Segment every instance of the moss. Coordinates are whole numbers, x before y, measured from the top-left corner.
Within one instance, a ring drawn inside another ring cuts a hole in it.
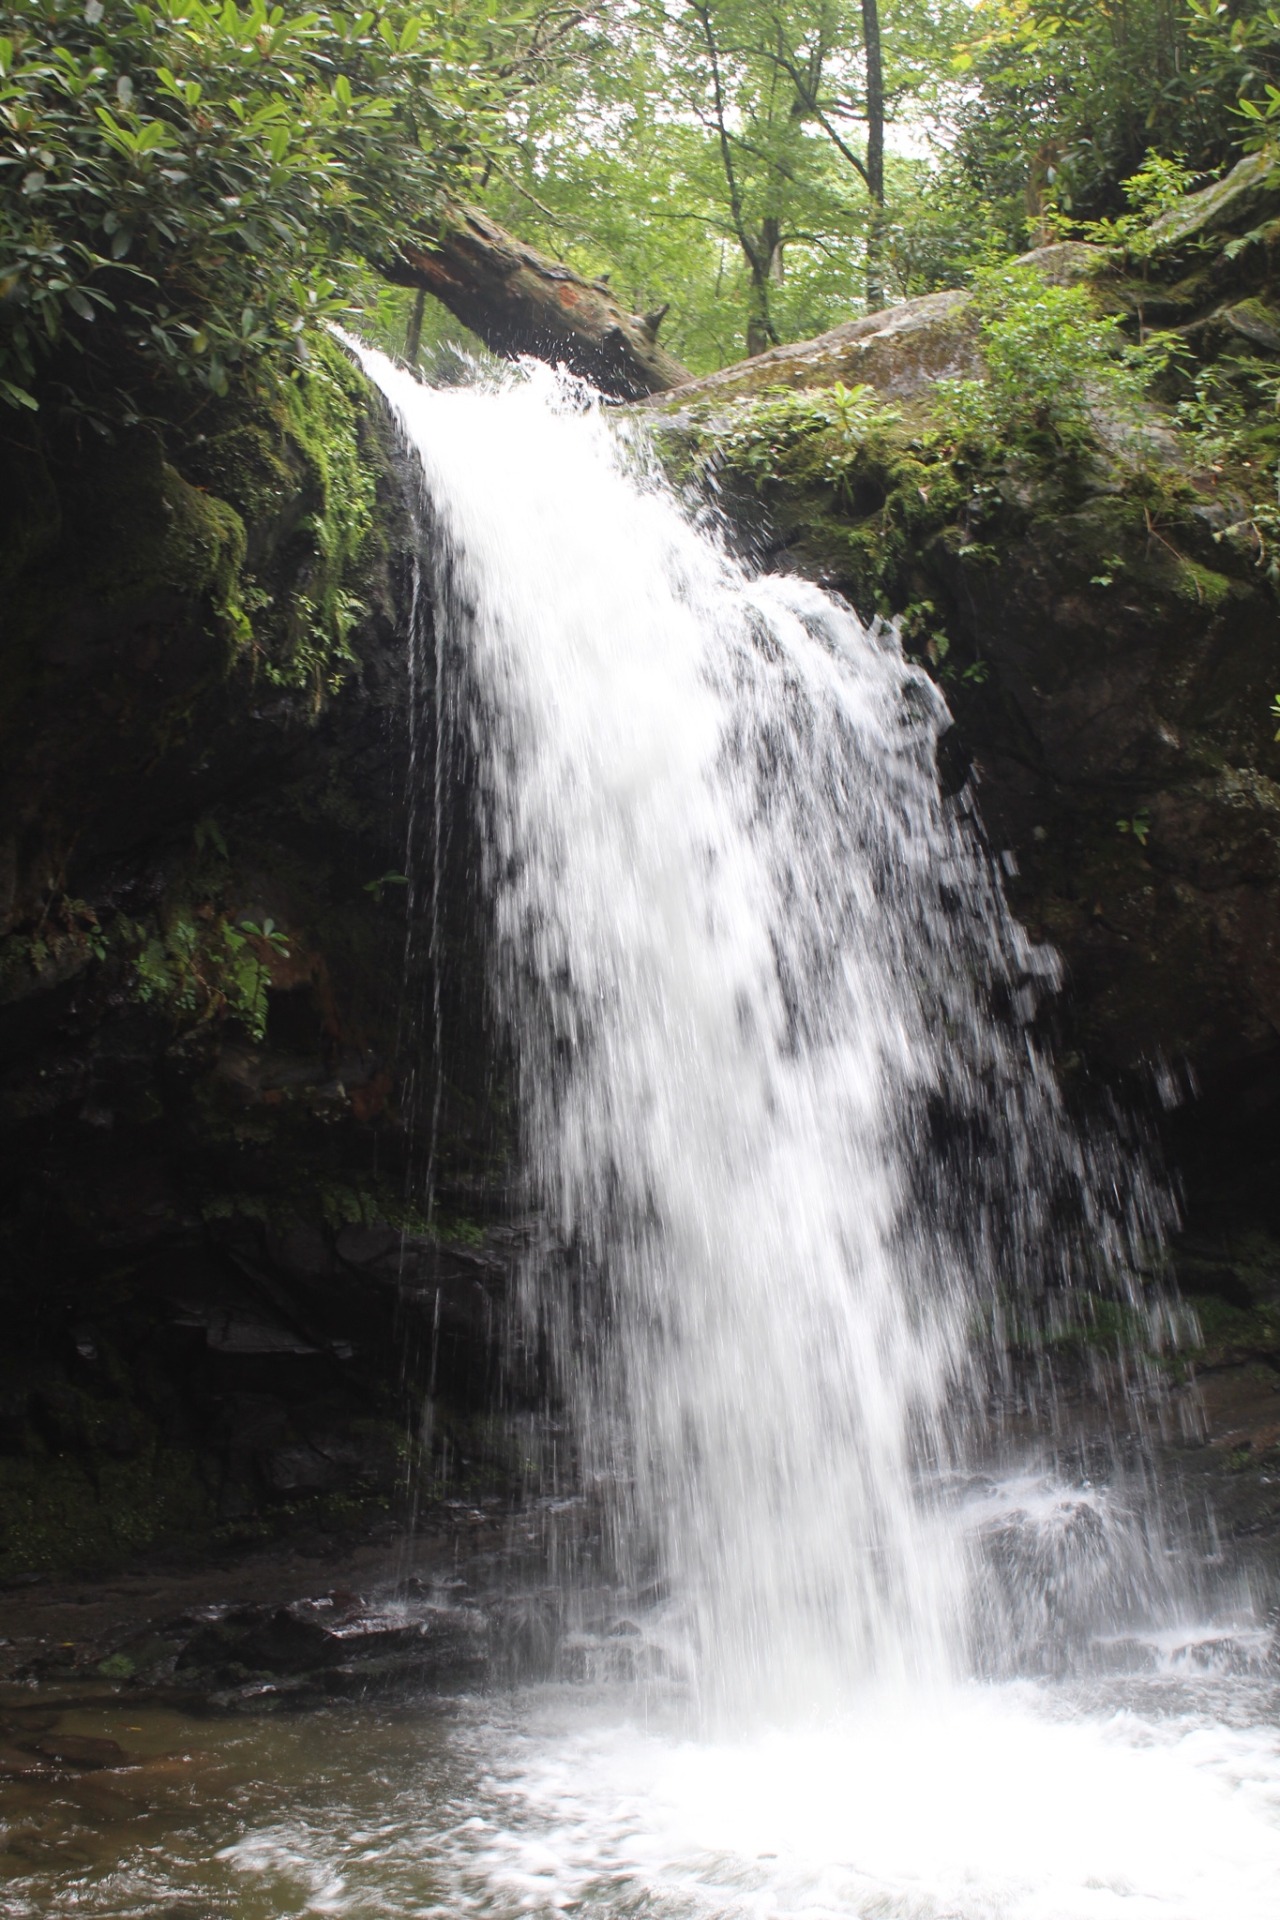
[[[1009,1350],[1024,1354],[1043,1352],[1063,1358],[1082,1358],[1090,1354],[1114,1355],[1142,1351],[1150,1342],[1150,1328],[1145,1316],[1124,1301],[1103,1295],[1077,1292],[1062,1301],[1046,1303],[1042,1316],[1037,1318],[1028,1313],[1024,1303],[1018,1303],[1007,1312],[1002,1331]]]
[[[248,528],[248,553],[240,598],[249,618],[243,635],[251,667],[274,685],[308,691],[316,708],[337,688],[355,663],[350,634],[362,613],[367,562],[374,549],[375,470],[361,441],[368,397],[361,377],[339,345],[323,334],[313,341],[309,367],[269,394],[252,395],[226,407],[217,426],[194,450],[194,469],[236,505]]]
[[[321,1529],[328,1531],[361,1530],[388,1511],[391,1497],[384,1488],[361,1484],[286,1500],[264,1501],[253,1489],[223,1485],[215,1500],[195,1452],[154,1442],[134,1460],[112,1460],[91,1449],[51,1457],[36,1450],[23,1457],[0,1458],[0,1584],[31,1577],[106,1573],[136,1564],[140,1556],[157,1552],[184,1558]],[[388,1459],[404,1452],[404,1433],[390,1421],[365,1420],[360,1429],[383,1438]],[[219,1518],[219,1505],[239,1497],[246,1511],[234,1519]],[[101,1668],[105,1678],[128,1678],[124,1669]]]
[[[953,462],[944,448],[862,388],[836,388],[828,393],[777,394],[739,402],[708,427],[690,426],[672,442],[672,456],[688,471],[702,469],[731,504],[757,498],[769,511],[781,542],[814,570],[847,582],[862,609],[890,611],[893,585],[911,556],[952,521],[970,532],[975,498],[961,463]]]
[[[126,479],[121,505],[109,509],[108,532],[86,574],[86,584],[107,603],[134,602],[158,591],[207,597],[219,614],[234,611],[245,544],[244,522],[228,503],[198,491],[168,462],[160,458],[154,482],[150,472]]]
[[[1179,555],[1177,563],[1177,578],[1176,591],[1181,598],[1191,600],[1211,610],[1216,610],[1227,604],[1239,591],[1237,584],[1223,574],[1199,563],[1185,555]]]
[[[0,579],[8,588],[0,678],[10,701],[36,685],[89,612],[96,627],[131,618],[172,627],[182,606],[208,621],[213,646],[206,659],[210,673],[225,673],[238,659],[282,689],[305,690],[316,710],[356,663],[351,641],[374,555],[375,459],[363,443],[367,406],[361,378],[337,344],[324,336],[315,343],[310,369],[272,393],[245,391],[211,409],[202,434],[156,426],[102,444],[35,437],[0,458],[0,504],[7,510]],[[173,734],[173,716],[161,722],[157,745]]]
[[[4,543],[2,569],[11,574],[0,669],[11,700],[60,669],[67,638],[83,626],[86,608],[99,627],[137,611],[159,632],[178,603],[205,602],[213,619],[205,665],[210,672],[223,672],[231,656],[226,643],[244,629],[239,580],[245,552],[245,527],[234,507],[191,484],[166,458],[158,438],[141,433],[110,448],[95,448],[53,467],[38,459],[35,471],[56,474],[56,504],[45,500],[38,509],[42,531]]]
[[[1154,221],[1149,234],[1158,250],[1173,251],[1204,242],[1217,234],[1252,225],[1259,211],[1266,211],[1273,164],[1269,152],[1263,151],[1245,157],[1222,179],[1197,192],[1186,195]]]
[[[1234,1364],[1258,1358],[1280,1358],[1280,1309],[1270,1306],[1240,1307],[1216,1295],[1190,1294],[1187,1301],[1198,1321],[1199,1337],[1187,1344],[1183,1351],[1186,1357],[1210,1365]]]
[[[134,1459],[113,1460],[96,1453],[50,1456],[35,1451],[19,1458],[0,1458],[0,1580],[72,1570],[110,1569],[128,1564],[137,1554],[162,1542],[189,1540],[207,1532],[213,1518],[210,1499],[193,1454],[153,1443]]]

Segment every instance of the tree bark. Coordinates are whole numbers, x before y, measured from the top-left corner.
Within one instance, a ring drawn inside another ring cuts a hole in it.
[[[604,282],[591,282],[520,242],[477,210],[463,207],[430,245],[402,244],[384,273],[391,283],[429,291],[496,353],[510,357],[526,354],[566,366],[611,396],[630,400],[666,390],[691,378],[687,370],[656,342],[665,307],[643,316],[625,312]]]
[[[767,215],[761,222],[758,239],[748,258],[750,276],[746,346],[748,357],[753,357],[778,344],[778,335],[771,316],[769,287],[780,283],[782,276],[782,245],[780,222],[775,218]]]
[[[866,180],[872,204],[868,232],[866,277],[868,310],[877,311],[884,305],[884,159],[885,105],[882,48],[878,0],[861,0],[866,69],[866,103],[867,121]]]

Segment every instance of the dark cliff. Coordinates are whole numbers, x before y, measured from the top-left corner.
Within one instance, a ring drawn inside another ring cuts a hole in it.
[[[104,440],[77,422],[34,424],[0,444],[5,533],[0,748],[0,1313],[0,1573],[119,1564],[146,1550],[216,1551],[282,1530],[366,1527],[402,1496],[406,1445],[404,1390],[427,1342],[443,1408],[481,1406],[489,1393],[495,1270],[481,1224],[504,1182],[478,976],[461,926],[443,1058],[405,1024],[406,1003],[426,990],[408,926],[410,521],[389,427],[341,352],[325,348],[281,403],[248,397],[209,406],[195,428],[156,425]],[[445,1073],[438,1205],[426,1218],[413,1092]]]

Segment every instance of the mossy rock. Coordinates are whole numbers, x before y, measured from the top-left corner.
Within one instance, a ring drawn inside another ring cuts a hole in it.
[[[781,390],[820,390],[840,384],[870,386],[887,399],[906,400],[924,392],[938,379],[980,372],[969,296],[962,291],[946,290],[912,299],[895,308],[851,321],[807,342],[777,347],[748,361],[654,397],[642,407],[671,421],[691,411]]]
[[[1221,180],[1183,198],[1154,221],[1150,229],[1151,241],[1159,252],[1170,252],[1258,227],[1265,220],[1275,218],[1280,209],[1280,191],[1274,183],[1275,164],[1270,152],[1260,151],[1242,158]]]

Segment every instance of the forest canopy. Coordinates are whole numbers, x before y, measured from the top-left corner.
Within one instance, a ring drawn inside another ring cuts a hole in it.
[[[1260,0],[690,0],[458,0],[364,10],[203,0],[10,0],[0,43],[0,397],[12,407],[69,409],[103,426],[174,409],[176,395],[221,395],[238,376],[285,377],[319,321],[352,316],[399,351],[422,327],[412,293],[385,285],[400,245],[429,245],[462,206],[474,206],[586,276],[605,279],[629,312],[668,310],[664,342],[698,372],[817,331],[891,300],[962,284],[1041,240],[1122,215],[1135,174],[1151,196],[1214,176],[1246,147],[1267,143],[1280,108],[1280,7]],[[426,342],[458,331],[442,312],[426,321]]]

